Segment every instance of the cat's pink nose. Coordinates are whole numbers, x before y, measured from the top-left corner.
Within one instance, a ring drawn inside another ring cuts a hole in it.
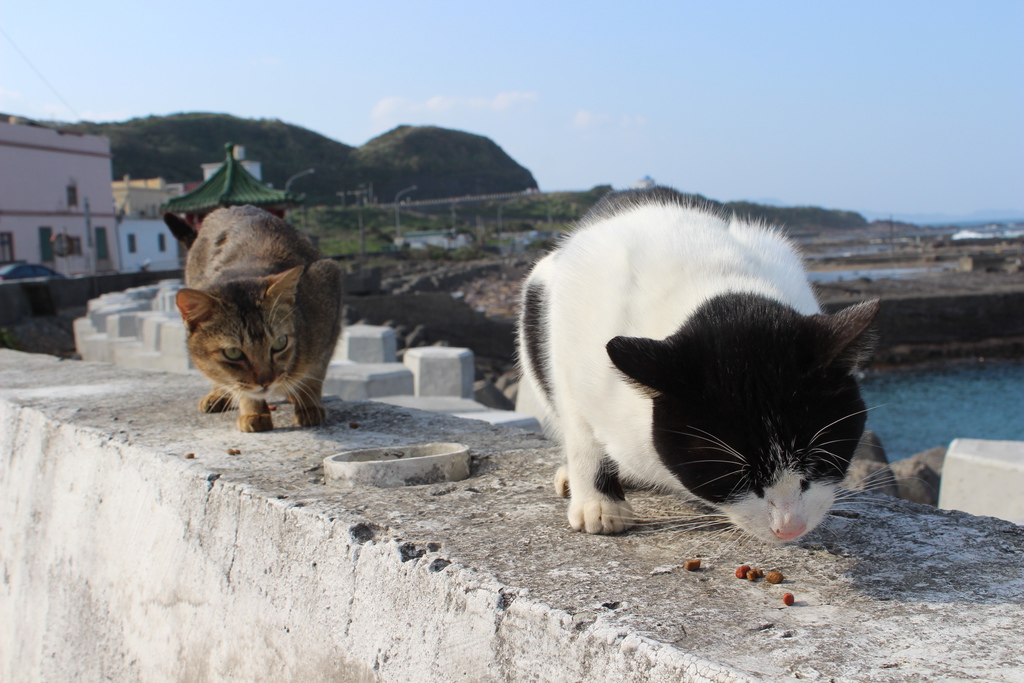
[[[804,534],[807,528],[805,522],[801,521],[787,521],[787,522],[772,530],[777,537],[783,540],[792,540]]]

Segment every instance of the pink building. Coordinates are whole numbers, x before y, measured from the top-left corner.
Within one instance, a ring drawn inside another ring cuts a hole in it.
[[[88,274],[118,271],[119,263],[113,196],[111,187],[112,175],[110,144],[108,138],[67,132],[18,117],[0,114],[0,263],[15,261],[44,264],[66,275]]]

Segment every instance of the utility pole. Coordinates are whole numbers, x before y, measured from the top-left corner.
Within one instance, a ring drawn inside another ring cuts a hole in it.
[[[395,209],[395,218],[396,238],[396,242],[400,241],[402,237],[400,222],[400,216],[399,201],[402,196],[410,192],[417,190],[417,185],[413,185],[397,192],[394,199]]]

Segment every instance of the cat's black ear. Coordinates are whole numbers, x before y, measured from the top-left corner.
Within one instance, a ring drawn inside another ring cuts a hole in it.
[[[647,389],[662,393],[667,373],[665,358],[666,352],[666,342],[647,338],[618,336],[606,343],[606,350],[614,365],[632,381]]]
[[[823,365],[841,367],[851,372],[870,359],[877,343],[877,333],[874,324],[880,308],[880,300],[876,299],[849,307],[831,315],[821,314],[812,316],[822,327],[825,333]]]
[[[297,266],[288,270],[267,277],[268,287],[264,297],[275,305],[280,304],[292,304],[295,300],[295,294],[299,279],[304,271],[304,266]]]
[[[198,235],[197,230],[189,223],[175,214],[168,212],[164,212],[163,219],[173,236],[187,248],[191,247]]]
[[[219,302],[216,298],[202,291],[186,288],[178,290],[176,297],[176,306],[190,333],[213,315],[217,308]]]

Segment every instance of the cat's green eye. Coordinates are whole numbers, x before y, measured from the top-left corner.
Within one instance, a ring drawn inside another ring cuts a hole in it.
[[[229,360],[234,361],[238,361],[242,359],[244,355],[241,349],[236,347],[232,347],[223,350],[222,352],[225,357]]]
[[[288,339],[287,335],[282,335],[277,338],[271,346],[271,350],[274,352],[280,352],[286,347],[288,343]]]

